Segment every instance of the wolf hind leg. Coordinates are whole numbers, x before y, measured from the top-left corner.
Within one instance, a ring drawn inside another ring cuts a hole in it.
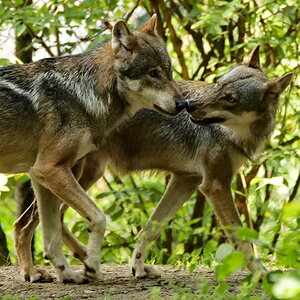
[[[85,157],[83,162],[80,176],[75,176],[80,179],[78,182],[85,191],[87,190],[103,175],[107,161],[102,156],[100,151],[94,151]],[[69,207],[66,203],[62,203],[60,209],[61,218],[62,224],[62,229],[63,241],[66,246],[71,250],[75,258],[80,259],[83,263],[87,256],[87,247],[82,243],[74,236],[63,222],[65,212]]]
[[[177,211],[196,189],[201,182],[201,178],[197,176],[187,175],[181,175],[173,174],[171,179],[163,196],[147,222],[145,228],[140,231],[137,238],[137,242],[132,257],[131,266],[133,275],[137,278],[159,278],[161,273],[152,266],[144,264],[146,253],[146,249],[150,242],[154,241],[159,235],[164,221],[168,218],[174,215]]]
[[[217,176],[212,177],[204,176],[203,182],[201,186],[201,190],[207,198],[210,203],[213,207],[214,211],[222,226],[243,227],[241,220],[232,196],[230,186],[230,176],[222,177],[218,178]],[[249,260],[247,267],[251,271],[259,270],[265,273],[265,269],[263,265],[256,259],[255,260],[252,244],[247,242],[242,242],[236,238],[235,234],[235,230],[231,230],[225,229],[226,233],[231,240],[237,244],[239,250],[242,251]]]
[[[14,232],[15,246],[17,254],[18,260],[21,270],[21,276],[23,277],[24,281],[37,282],[53,281],[53,277],[45,270],[41,268],[37,268],[33,266],[32,256],[31,249],[31,243],[34,231],[39,223],[39,218],[36,198],[27,209],[17,220],[14,224]]]
[[[61,203],[60,211],[62,226],[62,235],[64,244],[71,250],[75,258],[76,258],[84,262],[87,256],[87,247],[82,243],[74,236],[63,222],[65,212],[68,208],[69,207],[66,203]]]

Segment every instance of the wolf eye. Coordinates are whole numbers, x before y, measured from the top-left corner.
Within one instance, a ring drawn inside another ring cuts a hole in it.
[[[232,95],[227,95],[225,98],[226,101],[230,103],[234,103],[237,102],[237,98],[236,100]]]
[[[148,74],[149,74],[150,77],[155,78],[159,78],[159,74],[157,70],[155,69],[151,69],[153,70],[150,70]]]

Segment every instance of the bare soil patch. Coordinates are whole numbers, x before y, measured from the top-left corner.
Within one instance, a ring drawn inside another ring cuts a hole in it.
[[[23,282],[20,276],[18,267],[0,267],[0,296],[7,295],[17,296],[22,299],[26,299],[32,297],[36,297],[39,299],[58,299],[68,297],[67,299],[79,299],[138,300],[151,299],[151,295],[155,287],[161,288],[159,294],[160,299],[170,299],[176,292],[176,287],[183,288],[192,293],[197,293],[199,281],[208,281],[211,285],[216,286],[217,284],[213,271],[208,269],[199,269],[190,274],[186,271],[180,271],[176,268],[167,266],[157,266],[162,275],[161,279],[148,279],[138,280],[133,277],[131,273],[128,265],[102,265],[101,269],[102,277],[99,281],[81,285],[65,284],[57,282],[47,283],[35,283]],[[238,292],[238,288],[244,278],[249,273],[245,272],[240,272],[231,276],[226,280],[230,286],[230,290],[233,294]],[[48,267],[49,272],[53,272],[52,268]]]

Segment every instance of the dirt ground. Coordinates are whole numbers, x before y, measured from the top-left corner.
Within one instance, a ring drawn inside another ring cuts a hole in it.
[[[32,297],[37,297],[37,299],[58,299],[62,298],[78,300],[83,299],[127,300],[143,300],[150,299],[155,287],[160,289],[159,295],[159,299],[171,299],[176,291],[176,287],[182,290],[183,288],[192,293],[196,292],[198,285],[201,280],[207,281],[214,286],[217,285],[213,271],[205,269],[197,270],[190,274],[186,271],[180,271],[176,268],[165,266],[158,266],[162,275],[161,279],[148,279],[138,280],[133,277],[127,265],[102,265],[101,269],[102,277],[99,281],[83,285],[65,284],[56,282],[48,283],[33,283],[23,282],[20,277],[18,267],[0,267],[0,296],[6,295],[17,296],[21,299],[26,299]],[[247,273],[241,272],[231,276],[227,281],[230,286],[230,292],[235,293],[239,285]],[[52,269],[46,268],[50,271]]]

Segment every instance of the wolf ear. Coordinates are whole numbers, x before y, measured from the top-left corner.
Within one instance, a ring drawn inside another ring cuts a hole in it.
[[[158,36],[157,29],[157,15],[155,14],[153,14],[151,18],[142,26],[140,30],[145,33]]]
[[[294,74],[290,72],[282,76],[268,82],[268,88],[273,90],[275,92],[279,94],[281,94],[288,86],[290,82],[293,75]]]
[[[260,64],[259,53],[260,45],[257,45],[251,52],[249,56],[249,57],[246,58],[243,63],[246,66],[252,68],[260,69]]]
[[[112,32],[112,47],[113,49],[117,49],[121,47],[121,46],[125,47],[125,49],[129,48],[129,38],[132,34],[128,28],[126,24],[123,20],[118,20],[113,27]]]

